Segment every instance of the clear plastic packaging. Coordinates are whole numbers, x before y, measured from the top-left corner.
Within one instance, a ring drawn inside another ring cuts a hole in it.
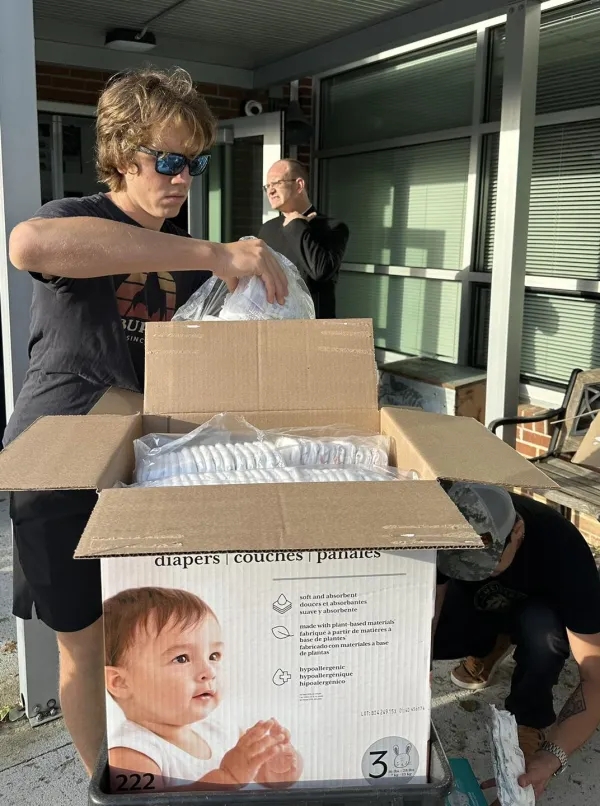
[[[178,309],[173,318],[174,321],[202,321],[211,320],[234,321],[298,319],[315,319],[314,303],[307,286],[295,265],[278,252],[271,250],[283,269],[288,281],[288,295],[283,305],[268,302],[264,282],[258,277],[242,277],[235,291],[229,293],[225,282],[217,277],[213,277],[194,293],[186,303]],[[240,240],[248,240],[251,235]]]
[[[225,471],[185,474],[133,484],[131,487],[143,488],[148,487],[163,487],[237,484],[323,482],[380,481],[414,480],[415,476],[412,472],[399,471],[394,468],[368,467],[360,465],[353,466],[281,467],[270,469],[261,469]]]
[[[368,467],[388,468],[390,439],[380,435],[353,435],[349,426],[334,426],[317,428],[262,431],[249,424],[242,416],[221,413],[186,435],[151,434],[134,442],[136,465],[134,483],[142,483],[191,474],[256,470],[270,470],[287,467],[360,465]]]

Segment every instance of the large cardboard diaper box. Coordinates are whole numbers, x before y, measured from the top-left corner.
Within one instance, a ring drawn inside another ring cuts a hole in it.
[[[1,489],[98,489],[99,498],[75,556],[101,559],[104,599],[109,760],[114,791],[140,791],[236,787],[397,786],[427,782],[430,715],[429,679],[436,548],[481,547],[482,543],[445,493],[439,479],[459,479],[539,489],[553,485],[547,477],[474,420],[379,406],[371,320],[149,324],[146,333],[146,385],[144,398],[112,389],[88,416],[46,417],[36,422],[0,456]],[[419,480],[397,481],[128,488],[134,468],[133,440],[149,433],[186,433],[221,411],[240,413],[257,428],[342,425],[391,437],[391,465],[418,473]]]

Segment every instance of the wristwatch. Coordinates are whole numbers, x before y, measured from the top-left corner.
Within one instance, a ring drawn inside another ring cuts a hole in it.
[[[548,741],[544,741],[540,749],[553,755],[558,759],[561,765],[559,769],[553,774],[553,777],[557,777],[563,774],[567,768],[568,764],[568,757],[564,750],[554,743]]]

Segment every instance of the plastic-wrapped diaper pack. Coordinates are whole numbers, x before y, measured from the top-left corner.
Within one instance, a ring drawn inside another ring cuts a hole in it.
[[[315,429],[261,430],[252,426],[241,416],[221,413],[186,435],[151,434],[134,442],[136,462],[134,486],[190,486],[198,484],[224,484],[344,481],[371,481],[413,479],[417,474],[404,473],[388,466],[389,438],[381,435],[352,435],[350,427],[332,426]]]
[[[504,710],[497,710],[492,704],[491,709],[491,724],[490,731],[492,755],[499,803],[503,806],[535,806],[535,798],[533,787],[521,788],[517,780],[526,771],[523,753],[519,746],[517,724],[513,715]]]
[[[242,277],[235,291],[230,293],[224,281],[217,277],[213,277],[201,286],[174,315],[173,321],[202,321],[209,320],[233,321],[256,320],[315,319],[314,304],[307,286],[297,269],[285,256],[271,250],[283,269],[288,281],[288,294],[283,305],[268,302],[264,282],[258,277]]]

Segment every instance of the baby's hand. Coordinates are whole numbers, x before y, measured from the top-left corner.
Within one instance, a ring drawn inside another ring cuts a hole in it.
[[[242,735],[235,746],[225,754],[220,766],[221,770],[238,785],[245,785],[253,781],[259,769],[274,758],[279,753],[279,745],[283,743],[284,738],[278,730],[271,734],[271,729],[277,724],[274,720],[260,721]]]
[[[256,775],[256,781],[266,787],[283,788],[292,784],[300,779],[303,767],[302,759],[300,755],[291,743],[289,731],[281,726],[277,721],[273,720],[274,724],[270,733],[281,740],[276,747],[276,754],[269,760],[264,762]]]

